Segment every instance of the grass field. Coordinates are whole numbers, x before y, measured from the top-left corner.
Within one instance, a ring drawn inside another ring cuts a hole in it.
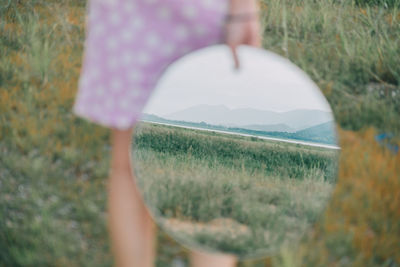
[[[177,127],[145,123],[141,123],[136,130],[134,147],[134,161],[139,184],[145,199],[158,219],[170,233],[189,244],[202,245],[222,251],[248,257],[267,253],[271,254],[280,250],[282,246],[296,243],[302,235],[317,219],[326,205],[336,181],[338,154],[337,150],[319,148],[219,133],[187,129]]]
[[[108,130],[72,116],[71,110],[77,87],[82,55],[86,1],[70,0],[0,1],[0,266],[111,266],[113,262],[107,233],[106,194],[110,147]],[[372,0],[343,1],[319,0],[262,0],[263,46],[288,58],[307,72],[321,89],[331,105],[338,124],[341,150],[338,181],[327,209],[298,247],[282,251],[275,256],[260,260],[240,262],[240,267],[280,266],[400,266],[400,176],[400,156],[392,154],[374,141],[374,134],[383,131],[393,132],[399,144],[400,130],[400,11],[398,1]],[[157,266],[171,266],[175,258],[187,262],[187,251],[162,232],[158,231]]]

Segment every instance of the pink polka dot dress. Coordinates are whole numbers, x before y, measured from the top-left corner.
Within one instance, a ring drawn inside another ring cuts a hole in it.
[[[160,77],[169,65],[184,55],[198,49],[223,42],[223,28],[229,0],[89,0],[84,54],[78,91],[73,108],[73,113],[92,122],[111,128],[122,129],[127,129],[133,126],[140,117],[141,113]]]

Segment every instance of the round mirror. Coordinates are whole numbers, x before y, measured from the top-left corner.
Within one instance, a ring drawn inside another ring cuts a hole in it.
[[[306,74],[288,60],[276,54],[261,49],[243,46],[238,49],[241,67],[238,71],[234,69],[230,49],[221,45],[206,48],[187,55],[170,66],[164,74],[146,107],[140,121],[134,130],[133,163],[138,186],[147,205],[159,226],[182,244],[194,249],[232,253],[242,258],[265,256],[276,252],[283,247],[295,244],[323,212],[335,184],[339,148],[337,144],[334,120],[328,103],[318,88]]]

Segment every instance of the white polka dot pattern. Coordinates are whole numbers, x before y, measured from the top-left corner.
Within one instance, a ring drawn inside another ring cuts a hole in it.
[[[83,64],[73,111],[76,115],[110,128],[126,129],[133,126],[140,116],[141,112],[157,82],[167,66],[187,53],[214,44],[222,43],[224,17],[226,13],[228,0],[89,0],[87,27]]]

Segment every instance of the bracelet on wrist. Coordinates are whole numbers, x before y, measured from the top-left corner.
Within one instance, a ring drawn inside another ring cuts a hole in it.
[[[227,22],[243,22],[251,20],[255,20],[259,18],[259,12],[251,12],[253,13],[248,13],[230,14],[226,15],[225,20]]]

